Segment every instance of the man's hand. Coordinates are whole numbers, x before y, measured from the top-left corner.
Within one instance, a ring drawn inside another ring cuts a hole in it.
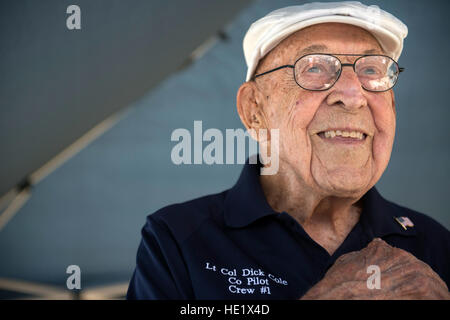
[[[367,247],[359,251],[342,255],[328,271],[322,280],[309,290],[301,299],[450,299],[450,294],[445,283],[428,265],[402,249],[392,247],[380,239],[374,239]],[[374,264],[380,268],[381,285],[380,289],[368,289],[367,280],[371,275],[367,273],[367,267]]]

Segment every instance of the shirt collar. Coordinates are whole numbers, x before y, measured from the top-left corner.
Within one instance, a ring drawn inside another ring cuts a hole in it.
[[[248,225],[263,217],[270,215],[278,214],[267,202],[259,180],[261,164],[259,161],[251,161],[248,159],[245,164],[237,182],[227,193],[224,204],[225,208],[224,216],[225,222],[229,227],[240,228]],[[363,205],[363,210],[361,214],[360,222],[371,237],[381,237],[392,234],[395,234],[407,236],[416,235],[416,228],[408,228],[405,230],[394,218],[401,215],[397,206],[383,198],[378,192],[374,186],[362,197]]]
[[[249,162],[256,162],[248,159],[244,166],[240,176],[237,182],[227,193],[224,204],[225,208],[224,219],[225,217],[225,222],[228,226],[238,228],[246,226],[259,219],[265,216],[273,214],[277,214],[277,212],[273,210],[267,202],[259,180],[261,163],[258,160],[256,164],[252,164]]]
[[[393,234],[407,236],[416,236],[416,229],[413,227],[409,227],[405,230],[395,219],[395,217],[401,216],[404,211],[399,209],[400,207],[385,199],[381,196],[375,187],[373,187],[362,197],[363,205],[363,210],[361,214],[360,221],[365,229],[374,237],[381,237]]]

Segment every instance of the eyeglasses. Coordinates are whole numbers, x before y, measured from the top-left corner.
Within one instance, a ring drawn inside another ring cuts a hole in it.
[[[360,82],[363,89],[373,92],[382,92],[392,89],[395,85],[398,79],[399,73],[405,69],[398,66],[397,62],[388,56],[382,55],[335,54],[308,54],[301,57],[292,65],[284,65],[254,76],[253,79],[283,68],[292,68],[294,73],[294,78],[297,84],[303,89],[313,91],[324,91],[330,89],[338,80],[342,72],[342,67],[347,66],[351,66],[356,74]],[[353,64],[347,63],[342,63],[337,56],[339,55],[350,56],[359,56]]]

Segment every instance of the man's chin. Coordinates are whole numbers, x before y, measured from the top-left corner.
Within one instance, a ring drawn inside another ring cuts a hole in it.
[[[362,176],[358,173],[348,174],[344,174],[340,173],[342,174],[336,175],[328,176],[325,181],[321,182],[321,179],[316,179],[316,181],[320,187],[324,190],[326,194],[333,195],[339,197],[359,197],[363,195],[370,187],[370,178],[366,176]]]

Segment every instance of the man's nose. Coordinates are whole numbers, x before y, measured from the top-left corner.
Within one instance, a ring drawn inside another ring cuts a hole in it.
[[[364,90],[356,74],[351,66],[345,66],[342,70],[340,77],[331,90],[331,91],[327,98],[327,104],[331,106],[336,104],[340,105],[346,109],[351,110],[355,110],[367,106],[367,101],[364,95]]]

